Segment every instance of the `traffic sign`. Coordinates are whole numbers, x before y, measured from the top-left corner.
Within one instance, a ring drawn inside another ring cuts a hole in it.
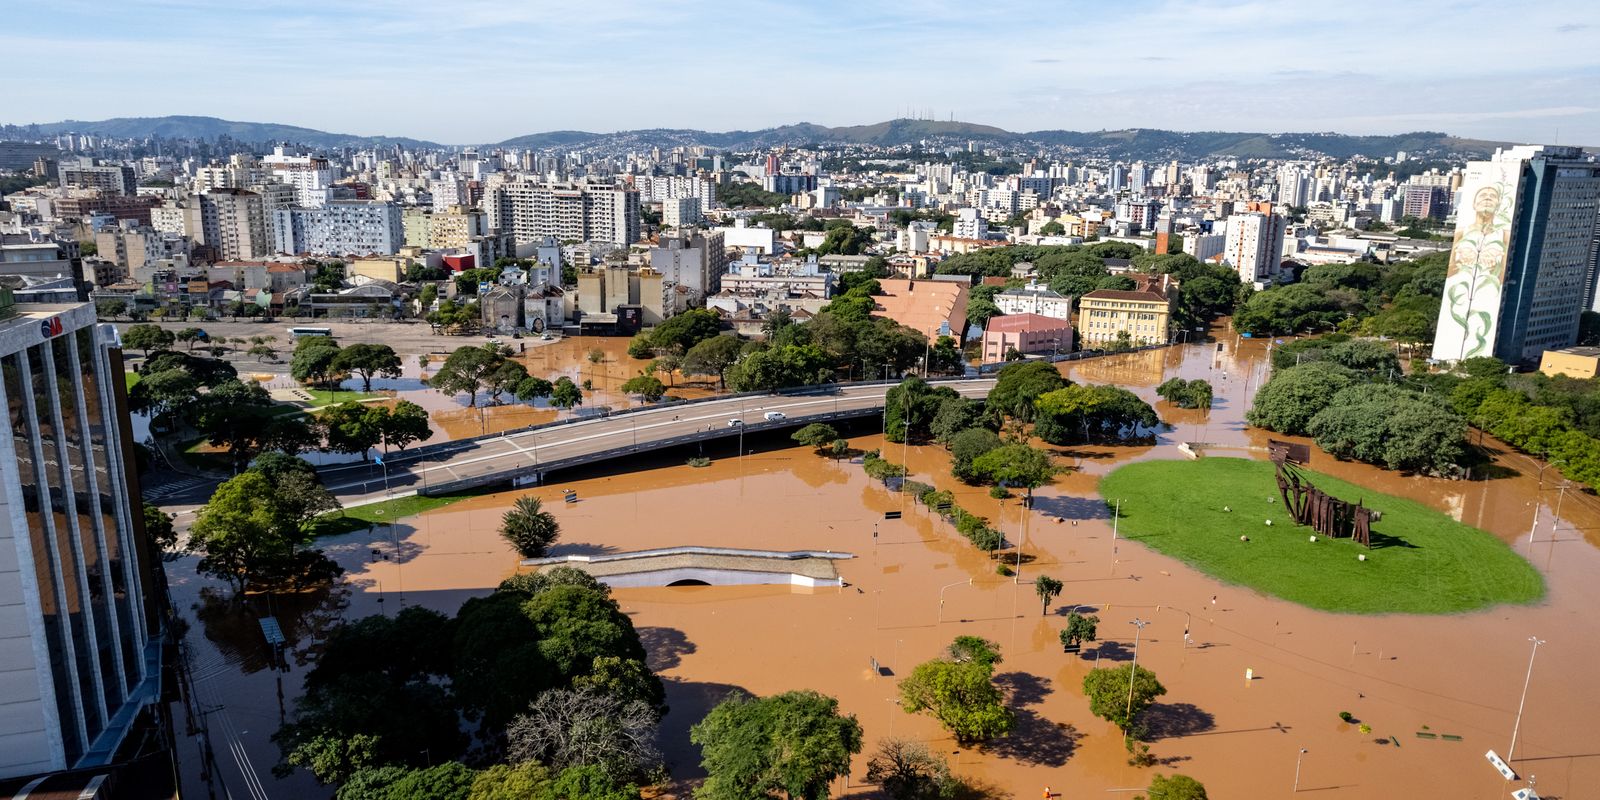
[[[1486,758],[1505,779],[1510,780],[1516,780],[1518,776],[1492,749],[1486,753]]]

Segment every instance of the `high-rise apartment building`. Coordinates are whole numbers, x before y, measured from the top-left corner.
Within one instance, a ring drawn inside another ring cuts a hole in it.
[[[265,256],[271,249],[262,198],[253,192],[240,189],[215,189],[192,197],[186,210],[185,231],[197,244],[206,248],[212,261],[248,260]]]
[[[639,239],[639,197],[637,191],[627,186],[585,182],[561,183],[519,181],[497,186],[488,202],[489,226],[511,234],[518,244],[539,242],[546,236],[553,236],[560,241],[603,242],[625,247]]]
[[[401,208],[393,203],[357,201],[335,201],[318,208],[299,208],[281,209],[276,212],[276,249],[282,253],[330,255],[384,255],[396,253],[405,244]]]
[[[1580,315],[1592,299],[1583,295],[1588,281],[1600,203],[1600,164],[1577,148],[1556,146],[1520,146],[1500,150],[1489,160],[1468,163],[1433,351],[1435,359],[1451,361],[1480,356],[1493,356],[1512,363],[1537,362],[1544,350],[1565,348],[1576,343]]]
[[[318,207],[329,201],[329,191],[338,175],[327,159],[321,157],[288,155],[281,146],[272,154],[262,158],[262,165],[273,174],[277,181],[294,186],[296,190],[296,202],[303,207]]]
[[[97,189],[106,194],[121,195],[131,195],[136,193],[137,185],[133,168],[128,166],[98,165],[87,163],[62,163],[57,170],[62,188]]]
[[[1447,186],[1435,185],[1409,184],[1403,187],[1403,201],[1402,216],[1423,219],[1443,219],[1447,216],[1450,206],[1451,194]]]
[[[133,473],[126,460],[126,411],[117,399],[123,373],[111,326],[97,326],[93,305],[11,305],[9,294],[0,291],[0,403],[9,410],[8,424],[0,436],[0,562],[0,677],[5,689],[0,709],[0,778],[105,765],[113,760],[143,706],[159,700],[159,649],[150,633],[156,622],[144,590],[151,558],[142,536]]]
[[[1245,283],[1268,281],[1276,277],[1280,268],[1285,232],[1285,221],[1283,217],[1271,212],[1269,203],[1265,209],[1230,215],[1227,219],[1223,256],[1224,261],[1235,268]]]

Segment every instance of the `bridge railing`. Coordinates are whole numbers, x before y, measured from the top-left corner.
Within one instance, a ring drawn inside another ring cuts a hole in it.
[[[389,454],[385,457],[388,464],[424,461],[436,456],[454,454],[476,447],[479,443],[546,430],[636,414],[653,413],[661,410],[754,397],[799,397],[839,393],[850,388],[883,385],[897,385],[902,379],[823,383],[781,389],[774,391],[750,391],[690,399],[680,399],[568,418],[414,448]],[[321,471],[330,473],[342,470],[372,470],[373,464],[354,462],[323,467]],[[931,384],[969,381],[982,378],[978,376],[939,376],[926,379]]]

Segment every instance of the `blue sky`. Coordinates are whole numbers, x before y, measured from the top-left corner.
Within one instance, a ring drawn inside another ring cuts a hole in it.
[[[1104,2],[728,0],[562,2],[495,0],[0,0],[0,45],[9,72],[0,82],[0,123],[189,114],[300,125],[344,133],[404,135],[451,143],[491,142],[542,130],[671,127],[749,129],[805,121],[829,125],[871,123],[915,112],[1018,130],[1145,127],[1187,130],[1394,132],[1428,129],[1481,138],[1600,145],[1600,20],[1590,0],[1546,0],[1535,3],[1347,0],[1336,3],[1195,0]]]

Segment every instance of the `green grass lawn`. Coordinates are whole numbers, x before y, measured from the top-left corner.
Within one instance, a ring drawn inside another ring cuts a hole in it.
[[[1181,560],[1214,577],[1316,609],[1355,614],[1407,613],[1432,614],[1463,612],[1501,604],[1527,604],[1541,599],[1546,587],[1537,570],[1492,534],[1460,523],[1415,502],[1369,490],[1305,469],[1307,476],[1319,488],[1342,500],[1359,501],[1384,515],[1372,526],[1374,547],[1369,551],[1350,540],[1309,539],[1311,529],[1293,524],[1278,494],[1271,462],[1229,458],[1206,458],[1194,461],[1156,461],[1128,464],[1103,478],[1099,491],[1108,501],[1121,500],[1120,534]]]
[[[125,374],[125,385],[127,390],[130,391],[139,383],[142,377],[138,372],[128,371]]]
[[[472,495],[468,493],[437,496],[407,496],[329,513],[317,518],[315,536],[332,536],[366,529],[376,524],[387,524],[428,511],[446,506]]]
[[[312,397],[311,406],[316,407],[354,401],[382,398],[386,396],[378,393],[366,393],[358,391],[342,390],[331,390],[322,388],[302,387],[298,388]]]

